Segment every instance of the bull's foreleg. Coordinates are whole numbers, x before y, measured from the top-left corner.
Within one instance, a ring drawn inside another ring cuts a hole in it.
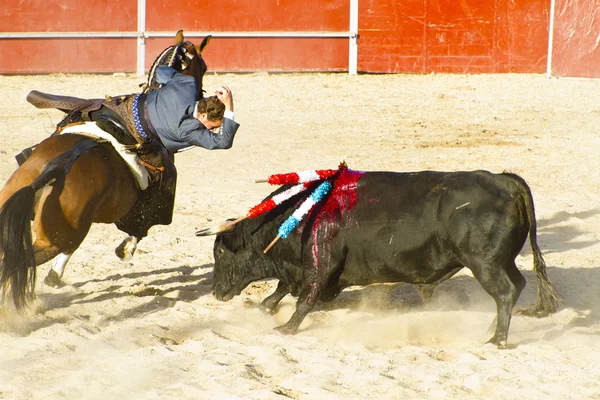
[[[437,281],[429,284],[413,284],[418,291],[421,297],[423,303],[427,302],[431,297],[436,287],[441,283],[453,277],[456,273],[460,271],[463,267],[461,264],[459,267],[453,269]]]
[[[295,312],[287,323],[275,329],[285,334],[292,334],[296,333],[300,325],[306,316],[314,307],[316,303],[321,297],[325,291],[325,288],[330,280],[334,270],[327,268],[322,268],[321,270],[317,269],[308,280],[308,284],[301,286],[303,288],[298,297]]]
[[[287,323],[274,329],[285,334],[292,334],[296,333],[300,325],[308,313],[313,309],[316,302],[319,298],[323,291],[323,288],[328,280],[328,276],[319,276],[318,274],[314,274],[310,279],[311,283],[304,286],[298,297],[295,312]]]
[[[295,334],[306,316],[314,307],[323,294],[327,292],[326,297],[329,301],[338,295],[340,289],[337,281],[345,263],[346,255],[345,251],[340,247],[332,246],[330,242],[326,241],[321,241],[316,252],[317,256],[314,260],[314,264],[309,266],[305,270],[304,280],[291,290],[301,289],[298,298],[295,312],[287,323],[275,329],[284,334]],[[330,228],[327,224],[319,226],[327,231],[323,235],[330,238],[333,233],[326,230]],[[322,237],[318,232],[315,237]],[[325,290],[328,287],[329,291]]]
[[[300,325],[306,316],[314,307],[314,301],[309,301],[309,290],[303,290],[298,299],[295,312],[287,323],[274,329],[284,334],[295,334],[297,331]]]
[[[260,310],[268,314],[275,314],[277,307],[279,303],[286,295],[290,293],[290,289],[288,285],[280,281],[274,293],[267,297],[262,302],[258,307]]]

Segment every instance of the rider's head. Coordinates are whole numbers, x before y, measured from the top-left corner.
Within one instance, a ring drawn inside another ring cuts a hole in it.
[[[224,116],[225,109],[225,105],[215,96],[212,96],[201,99],[198,103],[197,106],[197,119],[208,129],[213,129],[221,126],[222,120]]]

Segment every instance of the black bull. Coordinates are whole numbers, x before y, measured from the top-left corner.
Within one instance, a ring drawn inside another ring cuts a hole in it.
[[[557,295],[547,276],[545,263],[537,243],[535,214],[532,195],[526,181],[512,173],[493,174],[486,171],[397,173],[342,170],[333,181],[334,187],[330,194],[318,204],[307,219],[285,240],[279,240],[265,255],[264,250],[277,233],[278,227],[308,195],[297,195],[266,214],[252,219],[244,220],[233,227],[223,225],[198,231],[197,235],[218,234],[214,246],[214,293],[219,300],[229,300],[254,281],[271,278],[280,280],[276,291],[262,302],[261,309],[272,313],[283,297],[289,293],[298,296],[296,311],[288,322],[277,329],[285,333],[294,333],[317,300],[328,301],[336,297],[344,287],[389,282],[408,282],[431,290],[422,291],[430,295],[433,287],[466,267],[497,304],[497,323],[495,333],[490,342],[502,347],[506,345],[512,310],[527,282],[514,263],[529,234],[538,286],[537,304],[526,312],[530,315],[544,316],[557,310]]]

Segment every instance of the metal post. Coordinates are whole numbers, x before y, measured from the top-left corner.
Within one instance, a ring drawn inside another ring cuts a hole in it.
[[[145,33],[146,29],[146,0],[138,0],[138,6],[137,29],[138,33],[137,40],[137,75],[142,77],[145,73],[145,63],[146,41]]]
[[[348,67],[350,75],[357,75],[358,46],[358,0],[350,0],[350,24],[349,28],[350,32],[349,53],[349,67]]]
[[[549,29],[548,47],[547,64],[547,77],[552,77],[552,61],[553,39],[554,24],[555,12],[555,0],[551,0],[550,3]]]

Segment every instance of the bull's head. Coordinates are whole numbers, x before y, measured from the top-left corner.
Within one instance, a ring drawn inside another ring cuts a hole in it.
[[[270,264],[265,255],[250,244],[250,234],[244,230],[245,221],[233,226],[229,221],[214,227],[201,230],[196,232],[196,236],[202,236],[217,235],[215,240],[214,247],[213,293],[218,300],[227,301],[240,294],[251,282],[269,277],[268,266]]]

